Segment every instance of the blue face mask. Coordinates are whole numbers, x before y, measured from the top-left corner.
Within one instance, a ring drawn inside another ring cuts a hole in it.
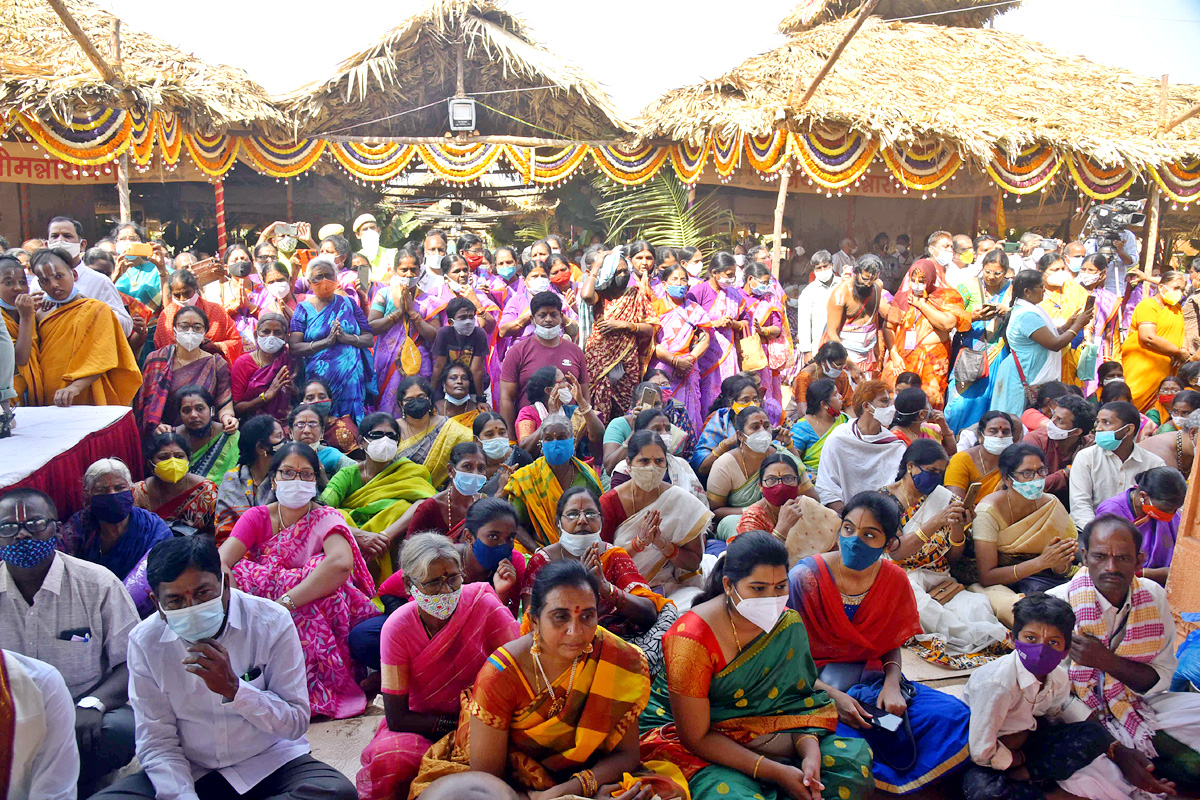
[[[567,463],[574,453],[574,439],[567,438],[558,440],[548,440],[542,442],[542,453],[548,463],[553,466],[558,466]]]
[[[1027,499],[1036,500],[1040,498],[1044,492],[1045,478],[1036,478],[1036,479],[1024,482],[1014,481],[1012,485],[1014,490]]]
[[[476,495],[487,481],[487,476],[479,474],[471,473],[460,471],[456,471],[453,480],[453,484],[456,490],[461,494],[468,497]]]
[[[768,295],[770,292],[770,284],[751,285],[751,290],[752,294],[758,297],[762,297]]]
[[[1112,451],[1116,450],[1121,444],[1124,437],[1118,437],[1117,431],[1097,431],[1095,435],[1095,442],[1097,446],[1105,450]]]
[[[862,571],[873,565],[883,555],[883,548],[875,548],[871,546],[857,535],[839,535],[839,546],[843,565],[854,571]]]
[[[475,539],[472,544],[472,553],[482,568],[489,572],[496,569],[500,563],[506,559],[511,559],[514,550],[513,543],[491,546],[484,544],[480,539]]]
[[[922,470],[912,477],[915,488],[922,494],[926,495],[930,494],[939,486],[943,484],[943,474],[936,472],[930,472]]]
[[[46,539],[26,538],[16,539],[13,543],[0,548],[0,561],[19,568],[30,568],[41,563],[54,554],[56,548],[57,536]]]
[[[516,270],[516,266],[505,266],[497,268],[497,274],[506,281],[510,280],[515,274]]]
[[[225,582],[222,576],[222,590],[217,596],[210,600],[184,608],[171,610],[160,609],[167,625],[177,636],[189,642],[194,642],[214,637],[220,630],[224,622],[225,612],[223,601]]]
[[[681,299],[685,297],[689,287],[685,285],[666,285],[666,292],[672,297],[676,299]]]

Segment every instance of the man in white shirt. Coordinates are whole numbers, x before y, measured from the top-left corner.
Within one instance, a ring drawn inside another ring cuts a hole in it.
[[[796,341],[797,359],[798,363],[805,363],[820,344],[826,330],[827,320],[827,303],[835,287],[837,281],[830,253],[823,249],[813,254],[810,260],[810,265],[815,278],[806,285],[799,295],[797,310]]]
[[[952,252],[952,261],[946,268],[946,280],[951,287],[957,290],[960,284],[975,278],[980,274],[980,270],[975,265],[975,258],[972,240],[967,236],[960,234],[953,236],[951,240]]]
[[[1192,792],[1200,783],[1200,694],[1168,691],[1177,663],[1175,652],[1176,625],[1163,586],[1137,575],[1145,562],[1140,531],[1128,520],[1111,514],[1091,521],[1079,534],[1084,566],[1068,584],[1051,589],[1049,593],[1070,603],[1077,619],[1071,646],[1071,677],[1075,691],[1122,746],[1139,751],[1143,765],[1155,757],[1154,775],[1168,785],[1155,787],[1134,781],[1140,788],[1174,792],[1172,781]]]
[[[74,729],[75,717],[74,704],[61,675],[50,664],[10,651],[0,651],[0,736],[10,733],[11,758],[8,765],[8,774],[0,774],[0,787],[8,786],[7,798],[14,800],[33,798],[40,800],[75,800],[80,765]]]
[[[1078,451],[1073,461],[1069,478],[1070,516],[1079,530],[1094,518],[1095,510],[1100,503],[1135,485],[1135,475],[1152,468],[1166,466],[1162,458],[1138,446],[1135,441],[1141,420],[1137,408],[1130,403],[1118,401],[1104,404],[1097,414],[1095,426],[1096,444]]]
[[[165,539],[150,550],[145,571],[157,612],[135,627],[129,641],[130,701],[136,715],[138,760],[143,771],[120,780],[95,797],[113,800],[156,798],[163,800],[224,800],[237,797],[356,800],[355,786],[341,773],[311,756],[306,734],[310,718],[305,658],[290,612],[278,603],[230,589],[223,577],[220,558],[212,538],[199,536]]]
[[[66,250],[74,259],[72,263],[76,274],[75,285],[81,295],[102,301],[112,309],[126,337],[133,331],[133,322],[112,280],[82,264],[81,255],[87,248],[87,242],[82,237],[82,224],[66,216],[56,216],[49,222],[47,234],[47,247]]]
[[[840,244],[840,249],[832,256],[832,263],[837,275],[842,276],[855,265],[855,254],[857,251],[857,241],[852,237],[847,237],[842,240]]]

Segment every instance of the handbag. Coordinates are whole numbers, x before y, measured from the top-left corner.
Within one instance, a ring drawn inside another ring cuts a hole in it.
[[[959,350],[953,369],[954,376],[959,393],[961,393],[974,382],[988,375],[988,363],[985,351],[979,351],[964,347]]]
[[[1021,366],[1015,350],[1011,350],[1014,363],[1016,367],[1020,381],[1024,389],[1026,404],[1027,409],[1036,407],[1037,391],[1029,385],[1024,372]]]
[[[738,341],[738,346],[741,370],[748,372],[756,372],[768,367],[768,360],[762,344],[760,335],[756,332],[742,337]]]

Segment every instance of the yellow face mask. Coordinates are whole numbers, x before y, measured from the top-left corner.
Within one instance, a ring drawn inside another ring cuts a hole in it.
[[[159,461],[155,464],[154,473],[161,479],[170,483],[176,483],[182,479],[188,472],[189,465],[187,459],[177,458],[170,458]]]

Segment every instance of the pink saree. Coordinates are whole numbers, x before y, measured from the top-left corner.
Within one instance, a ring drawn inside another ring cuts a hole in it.
[[[446,625],[430,639],[412,602],[401,607],[385,622],[381,636],[382,689],[385,695],[407,696],[410,712],[428,716],[458,716],[462,691],[471,686],[486,660],[497,648],[519,636],[519,627],[511,612],[502,604],[487,582],[464,584],[458,605]],[[434,742],[418,733],[391,731],[383,719],[373,739],[363,751],[356,781],[359,796],[365,800],[390,800],[407,797],[411,781],[416,777],[421,758]]]
[[[248,531],[258,530],[257,543],[232,569],[240,589],[261,597],[278,598],[296,586],[324,560],[323,543],[332,534],[342,535],[350,544],[354,559],[352,574],[346,583],[332,594],[301,606],[292,615],[305,655],[307,677],[312,715],[341,719],[359,715],[366,709],[366,698],[356,679],[348,645],[348,635],[351,627],[380,613],[371,602],[376,586],[340,512],[320,505],[294,525],[272,536],[270,514],[265,506],[250,508],[235,527],[247,526]]]
[[[698,362],[701,398],[700,402],[702,418],[706,416],[713,403],[719,395],[722,381],[738,372],[740,367],[735,345],[734,326],[718,328],[714,326],[710,330],[710,345]],[[735,320],[747,319],[745,298],[741,291],[733,287],[716,291],[706,282],[701,282],[692,287],[688,295],[697,301],[706,312],[710,320],[714,321],[727,316]]]
[[[686,298],[680,306],[669,300],[660,300],[655,303],[661,326],[656,334],[655,343],[664,347],[675,356],[688,355],[702,329],[709,333],[710,341],[709,348],[713,347],[711,318],[698,303]],[[686,375],[681,377],[676,374],[674,367],[655,356],[650,363],[650,368],[662,368],[670,377],[673,397],[684,405],[695,430],[702,429],[704,421],[701,396],[700,359]]]

